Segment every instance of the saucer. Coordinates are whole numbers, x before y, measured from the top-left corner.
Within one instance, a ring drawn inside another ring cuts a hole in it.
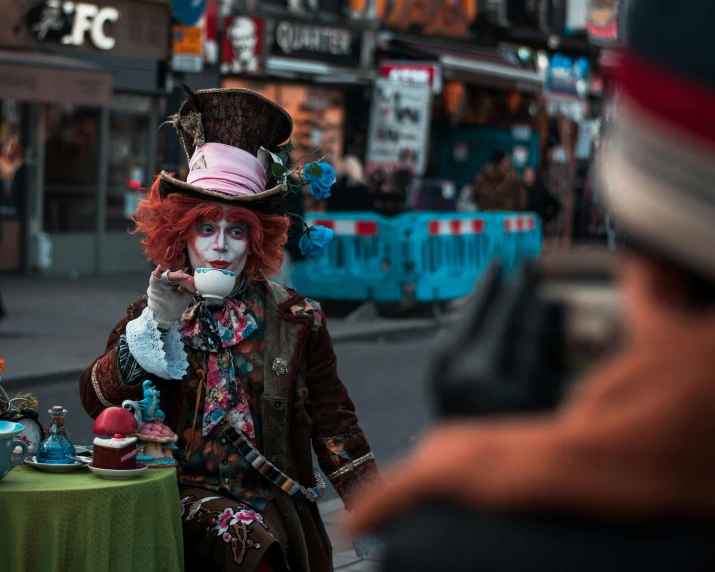
[[[119,470],[115,470],[95,467],[93,463],[88,465],[91,471],[103,478],[118,480],[135,478],[149,467],[145,464],[137,462],[136,465],[137,465],[136,469]]]
[[[76,461],[71,464],[59,464],[41,463],[36,460],[35,456],[25,458],[25,464],[46,472],[53,473],[68,473],[84,466],[86,464]]]

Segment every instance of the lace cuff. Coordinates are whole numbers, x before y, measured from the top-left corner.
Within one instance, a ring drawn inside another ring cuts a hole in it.
[[[182,379],[188,368],[188,361],[177,325],[173,324],[163,337],[151,308],[146,307],[139,318],[128,322],[126,329],[126,339],[129,350],[140,366],[146,371],[164,379]]]

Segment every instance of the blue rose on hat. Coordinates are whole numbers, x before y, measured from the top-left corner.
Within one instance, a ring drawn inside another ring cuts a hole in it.
[[[299,247],[303,255],[308,256],[312,256],[321,250],[334,239],[335,233],[332,229],[321,226],[316,226],[314,227],[310,227],[302,236],[299,243]]]
[[[308,184],[310,193],[318,200],[331,197],[331,186],[335,183],[336,179],[335,173],[333,168],[330,164],[323,162],[307,163],[304,168],[304,178]]]

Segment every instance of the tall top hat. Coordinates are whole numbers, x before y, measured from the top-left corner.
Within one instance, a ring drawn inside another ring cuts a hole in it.
[[[286,191],[285,185],[281,184],[266,190],[268,178],[267,171],[271,161],[270,152],[277,152],[280,145],[288,141],[292,131],[292,118],[282,107],[259,94],[247,89],[211,89],[192,92],[187,89],[189,96],[172,120],[189,161],[190,170],[186,182],[175,178],[165,171],[161,173],[159,190],[163,197],[176,191],[254,206],[268,202]]]
[[[610,145],[602,166],[606,187],[604,191],[618,221],[639,240],[691,268],[715,278],[715,184],[715,45],[711,37],[712,22],[715,17],[715,2],[711,0],[634,0],[627,27],[627,43],[614,70],[621,92]]]

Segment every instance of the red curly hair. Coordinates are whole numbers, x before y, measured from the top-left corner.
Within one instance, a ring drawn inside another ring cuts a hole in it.
[[[231,203],[209,198],[205,199],[186,195],[179,192],[161,198],[159,190],[160,180],[158,176],[147,196],[141,200],[132,219],[137,227],[131,232],[143,234],[142,244],[149,260],[172,270],[180,270],[189,267],[187,244],[195,229],[206,220],[219,221],[224,215],[224,207],[228,207],[227,218],[228,222],[246,224],[250,251],[243,273],[248,280],[263,281],[279,272],[283,259],[283,246],[287,240],[287,233],[290,223],[288,217],[280,215],[270,215],[235,206]]]

